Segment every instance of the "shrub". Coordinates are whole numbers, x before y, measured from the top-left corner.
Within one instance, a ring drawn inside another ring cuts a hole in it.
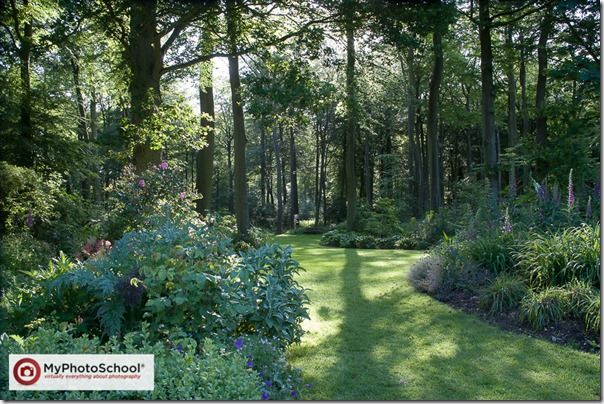
[[[246,359],[243,355],[236,353],[221,354],[217,346],[209,339],[204,339],[202,349],[198,350],[197,343],[188,337],[167,341],[149,342],[148,327],[144,326],[142,331],[126,334],[122,340],[113,338],[103,344],[97,337],[90,338],[85,335],[75,338],[72,331],[57,331],[50,329],[38,329],[29,338],[9,337],[4,334],[0,343],[0,355],[2,356],[0,389],[8,400],[136,400],[140,399],[155,400],[252,400],[260,398],[260,381],[256,373],[247,368]],[[12,353],[59,354],[77,354],[82,353],[101,354],[138,353],[153,354],[155,358],[155,385],[153,391],[7,391],[8,369],[8,354]]]
[[[397,213],[397,209],[394,200],[389,198],[378,198],[370,209],[360,207],[358,228],[359,232],[366,233],[379,238],[388,237],[400,234],[401,232],[400,220]]]
[[[47,264],[50,256],[52,256],[52,249],[47,243],[36,239],[28,232],[19,232],[21,233],[7,234],[0,239],[0,295],[13,285],[23,283],[26,272],[37,270],[41,266]]]
[[[411,284],[419,291],[424,292],[429,294],[433,294],[437,292],[441,286],[443,261],[439,256],[431,255],[419,259],[412,267],[408,274],[408,278]]]
[[[544,288],[550,286],[561,286],[574,279],[584,280],[595,287],[599,287],[600,281],[600,231],[599,226],[590,226],[584,225],[580,227],[566,229],[559,233],[542,235],[534,234],[521,246],[518,252],[514,254],[518,266],[530,281],[531,286],[537,288]]]
[[[133,166],[127,166],[123,169],[121,177],[109,188],[109,194],[106,204],[108,208],[105,214],[104,225],[107,238],[113,240],[120,238],[122,234],[128,231],[138,230],[150,225],[149,219],[158,214],[162,214],[165,205],[169,204],[172,214],[181,217],[190,217],[194,216],[195,201],[200,197],[196,194],[190,191],[185,181],[183,170],[177,167],[172,167],[172,163],[164,161],[158,166],[154,166],[140,174],[135,173]]]
[[[518,306],[518,305],[527,292],[527,287],[523,279],[515,275],[503,273],[494,279],[494,281],[482,292],[480,304],[492,313],[497,313]]]
[[[303,290],[293,278],[300,269],[298,263],[291,258],[291,248],[277,245],[269,245],[237,254],[230,241],[200,221],[182,222],[164,217],[165,222],[156,228],[126,233],[115,245],[109,254],[77,264],[74,269],[56,279],[51,286],[58,306],[56,311],[69,313],[72,318],[83,317],[82,325],[89,332],[101,331],[107,335],[115,335],[138,327],[143,318],[149,321],[153,334],[162,335],[176,327],[200,341],[206,336],[225,335],[245,332],[277,337],[285,345],[299,340],[303,332],[300,323],[308,315],[305,306],[308,300]]]
[[[588,331],[591,331],[600,334],[601,320],[601,297],[599,293],[595,292],[584,296],[584,299],[581,303],[581,310],[583,313],[583,319],[585,327]]]
[[[551,287],[545,289],[540,292],[530,292],[525,296],[521,302],[521,319],[528,322],[534,329],[539,330],[550,324],[555,324],[563,318],[565,310],[568,306],[568,294],[564,289],[557,287]]]
[[[262,382],[261,390],[265,397],[275,400],[285,400],[295,398],[301,398],[304,390],[302,386],[302,377],[300,369],[292,369],[285,359],[285,350],[276,339],[272,338],[260,337],[256,335],[247,335],[237,338],[234,344],[228,346],[238,345],[241,354],[247,359],[247,366],[252,368],[256,371]]]
[[[503,233],[496,231],[484,235],[473,240],[468,240],[464,242],[464,254],[471,260],[483,266],[492,272],[498,274],[509,269],[513,266],[513,257],[512,255],[515,250],[516,244],[515,236],[510,233]]]

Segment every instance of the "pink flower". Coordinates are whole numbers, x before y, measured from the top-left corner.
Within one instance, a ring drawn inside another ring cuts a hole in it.
[[[138,181],[138,185],[141,189],[145,187],[145,183],[144,179],[141,179]]]
[[[186,193],[185,192],[181,192],[178,194],[178,198],[181,200],[184,200],[186,196]]]
[[[159,166],[160,169],[163,170],[167,170],[168,168],[168,162],[166,161],[162,161],[162,162]]]

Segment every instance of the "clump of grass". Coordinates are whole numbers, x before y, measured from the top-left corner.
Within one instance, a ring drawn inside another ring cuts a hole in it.
[[[430,294],[436,293],[441,286],[442,280],[443,260],[438,256],[432,255],[421,258],[414,264],[408,274],[408,278],[410,282],[416,290]]]
[[[561,320],[568,305],[568,293],[565,289],[557,287],[551,287],[538,292],[530,292],[521,300],[521,319],[528,322],[534,329],[539,330],[543,329],[546,325],[555,324]]]
[[[494,279],[494,280],[483,292],[481,298],[481,306],[493,313],[497,313],[518,306],[523,297],[526,295],[528,289],[524,280],[516,275],[506,273],[502,273]]]
[[[590,226],[584,225],[580,227],[569,228],[559,233],[545,235],[535,234],[526,242],[514,256],[518,262],[518,266],[529,279],[531,287],[539,289],[550,286],[561,286],[575,279],[583,280],[594,286],[600,285],[600,230],[598,226]]]

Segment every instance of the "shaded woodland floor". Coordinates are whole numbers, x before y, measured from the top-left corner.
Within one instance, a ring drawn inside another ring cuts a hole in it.
[[[364,250],[319,247],[319,236],[301,236],[285,235],[277,238],[277,242],[293,245],[295,257],[306,270],[298,280],[309,290],[311,320],[303,324],[307,332],[301,344],[289,348],[289,359],[293,365],[302,369],[306,383],[313,385],[305,399],[342,400],[395,400],[412,399],[435,400],[544,400],[600,400],[600,356],[504,330],[415,291],[405,277],[412,263],[422,255],[418,252],[395,250]]]

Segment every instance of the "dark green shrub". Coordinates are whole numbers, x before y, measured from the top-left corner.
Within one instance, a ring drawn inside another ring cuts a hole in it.
[[[395,201],[389,198],[378,198],[370,209],[360,209],[358,230],[362,233],[366,233],[379,238],[388,237],[400,234],[401,232],[400,220],[398,216]]]
[[[599,287],[600,281],[600,231],[599,226],[590,226],[584,225],[580,227],[570,228],[558,233],[542,235],[534,234],[525,242],[521,246],[518,252],[514,254],[518,268],[529,278],[531,287],[540,288],[551,286],[561,286],[575,279],[583,280],[595,287]]]
[[[72,332],[47,329],[39,329],[27,338],[10,338],[4,334],[0,342],[1,368],[0,390],[4,399],[13,400],[210,400],[256,400],[261,398],[260,383],[257,373],[247,367],[245,356],[237,352],[222,354],[214,343],[208,339],[203,340],[202,349],[198,349],[196,341],[189,338],[180,338],[169,341],[151,342],[147,327],[143,326],[143,330],[125,335],[123,340],[113,338],[103,344],[97,337],[90,338],[86,336],[74,337]],[[62,354],[97,353],[101,354],[136,353],[155,354],[155,385],[152,391],[7,391],[8,353]]]
[[[481,306],[493,313],[497,313],[518,306],[523,297],[525,296],[528,290],[527,286],[523,279],[514,274],[502,273],[496,277],[490,285],[482,292],[480,301]]]
[[[569,304],[567,292],[563,289],[558,287],[550,287],[538,292],[530,292],[525,296],[521,302],[521,319],[529,323],[534,329],[539,330],[550,324],[554,324],[561,320],[564,316],[565,310]]]

